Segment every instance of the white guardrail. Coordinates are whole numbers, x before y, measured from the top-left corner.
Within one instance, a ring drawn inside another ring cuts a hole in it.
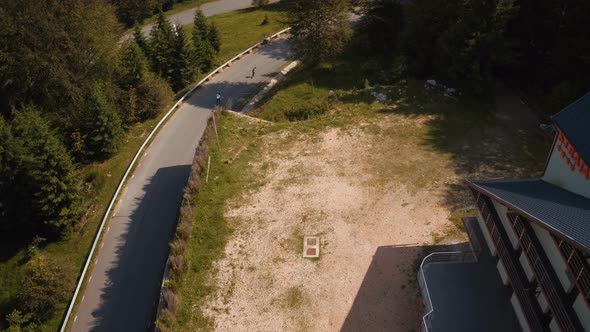
[[[192,95],[195,90],[200,87],[218,73],[223,72],[223,69],[232,65],[232,63],[240,59],[245,55],[253,52],[254,49],[263,45],[264,41],[254,45],[242,52],[223,64],[206,76],[196,84],[176,102],[154,128],[138,150],[128,167],[115,192],[105,213],[95,237],[94,241],[83,269],[76,288],[60,330],[60,332],[64,332],[66,328],[78,295],[93,257],[105,224],[109,217],[112,209],[116,202],[119,194],[125,183],[131,171],[147,145],[152,138],[176,109],[180,107],[183,102]],[[288,27],[267,38],[271,40],[289,31],[292,28]]]
[[[422,318],[422,332],[428,332],[429,330],[430,316],[434,311],[430,295],[424,274],[424,267],[431,263],[460,262],[477,262],[477,255],[473,252],[453,251],[455,252],[435,252],[426,256],[421,263],[418,275],[418,280],[426,312]]]

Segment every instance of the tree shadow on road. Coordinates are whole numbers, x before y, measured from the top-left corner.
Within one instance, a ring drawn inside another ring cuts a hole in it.
[[[236,83],[232,83],[225,81],[220,82],[210,82],[196,90],[195,93],[185,102],[193,106],[212,110],[216,107],[216,95],[219,91],[222,97],[221,103],[224,108],[238,111],[267,83],[265,82],[256,82],[246,83],[242,82]]]
[[[111,266],[104,276],[97,275],[98,271],[92,274],[96,281],[105,278],[105,286],[100,289],[100,306],[90,313],[94,322],[89,328],[92,331],[143,331],[153,326],[163,270],[169,251],[169,242],[173,235],[185,185],[190,173],[191,165],[183,165],[159,169],[139,194],[133,198],[138,204],[130,216],[116,215],[109,221],[110,233],[122,228],[122,233],[117,237],[115,247],[115,256],[108,258],[109,262],[98,262],[97,265],[107,263]],[[114,244],[106,242],[105,248]],[[83,300],[78,308],[84,308]],[[78,321],[89,317],[78,317]],[[97,295],[87,294],[86,298]],[[78,315],[84,314],[79,310]]]

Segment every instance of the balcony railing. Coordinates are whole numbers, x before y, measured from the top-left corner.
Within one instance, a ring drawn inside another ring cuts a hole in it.
[[[569,331],[573,332],[577,331],[575,318],[570,314],[564,301],[565,294],[558,278],[552,268],[533,231],[529,229],[530,225],[526,224],[518,214],[513,212],[508,212],[507,215],[525,255],[530,263],[531,267],[545,297],[555,320],[562,331]]]
[[[418,274],[418,280],[425,309],[425,313],[422,319],[422,331],[427,332],[431,326],[431,320],[434,309],[432,304],[430,295],[424,274],[424,267],[433,263],[454,263],[477,262],[477,253],[469,252],[453,251],[455,252],[438,252],[432,253],[425,257],[422,262]]]
[[[552,237],[560,251],[563,258],[566,262],[569,271],[572,276],[579,291],[588,306],[590,307],[590,268],[582,253],[569,243],[552,235]]]
[[[541,320],[542,312],[538,303],[533,294],[526,290],[531,288],[520,264],[511,246],[511,244],[495,210],[491,207],[492,203],[490,199],[476,190],[471,189],[485,224],[490,234],[498,255],[506,270],[510,284],[521,306],[524,315],[532,331],[543,331],[547,330]]]

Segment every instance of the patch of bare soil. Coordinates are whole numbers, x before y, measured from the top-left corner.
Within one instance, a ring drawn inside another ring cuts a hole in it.
[[[400,142],[395,135],[383,135],[384,131],[403,133],[406,127],[412,135],[419,135],[426,118],[416,117],[408,124],[393,116],[386,121],[362,124],[348,130],[328,129],[319,135],[294,137],[288,131],[267,136],[264,158],[249,171],[253,172],[264,163],[272,164],[264,186],[251,195],[229,202],[226,217],[237,230],[227,245],[225,258],[215,263],[213,278],[217,284],[217,293],[203,309],[205,315],[214,318],[217,331],[418,331],[422,307],[415,281],[414,264],[425,244],[431,243],[433,233],[443,232],[450,222],[444,196],[446,184],[456,181],[450,161],[411,139]],[[321,237],[321,258],[313,260],[302,258],[304,235],[316,235]],[[429,174],[415,164],[422,165],[436,175],[436,181],[424,181]]]

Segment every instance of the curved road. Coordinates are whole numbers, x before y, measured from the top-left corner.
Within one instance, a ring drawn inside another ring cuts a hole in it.
[[[143,156],[122,194],[106,229],[94,264],[81,300],[73,319],[71,331],[143,331],[152,328],[163,270],[168,253],[168,244],[173,234],[177,215],[182,198],[182,192],[188,178],[195,151],[215,102],[215,93],[221,92],[226,103],[229,99],[236,101],[252,95],[290,60],[290,51],[285,40],[280,39],[245,57],[218,75],[206,85],[198,89],[176,112],[163,127]],[[256,77],[250,78],[252,67],[257,67]]]
[[[243,9],[248,8],[252,6],[252,0],[218,0],[201,5],[200,8],[203,12],[205,16],[212,16]],[[194,14],[197,8],[192,8],[173,15],[167,16],[170,21],[175,24],[185,25],[192,24],[194,19]],[[155,24],[148,24],[142,27],[142,31],[147,37]],[[124,36],[121,40],[126,40],[133,34],[129,33]],[[271,0],[270,3],[278,2],[280,0]]]

